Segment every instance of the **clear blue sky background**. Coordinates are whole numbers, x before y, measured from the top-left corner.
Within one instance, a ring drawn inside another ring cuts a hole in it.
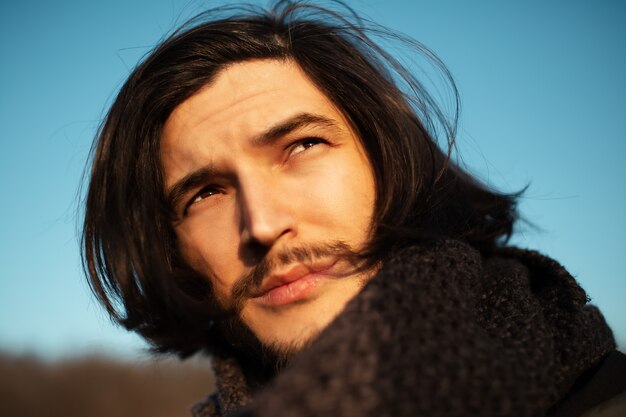
[[[526,228],[516,236],[513,243],[541,250],[562,262],[577,277],[612,325],[622,349],[626,348],[626,163],[626,135],[624,129],[626,105],[626,3],[621,1],[433,1],[354,0],[347,3],[383,24],[413,36],[433,49],[448,65],[458,83],[463,103],[459,146],[464,159],[486,182],[510,192],[531,183],[520,209],[541,231]],[[89,294],[81,273],[76,231],[77,193],[90,144],[105,109],[132,67],[163,35],[192,14],[213,3],[176,0],[106,1],[40,1],[29,2],[0,2],[0,273],[0,349],[56,357],[97,351],[129,357],[138,354],[144,345],[138,338],[113,327]]]

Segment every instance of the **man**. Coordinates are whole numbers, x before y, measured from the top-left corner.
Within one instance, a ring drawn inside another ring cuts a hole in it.
[[[416,79],[368,38],[365,28],[339,15],[313,6],[280,2],[270,12],[250,11],[246,15],[205,22],[196,20],[160,44],[128,78],[102,125],[93,159],[83,235],[86,267],[95,294],[117,321],[147,338],[158,352],[175,352],[184,356],[203,349],[212,355],[219,391],[194,409],[197,416],[223,415],[234,412],[263,416],[459,415],[578,415],[602,403],[623,399],[626,382],[619,372],[626,366],[600,313],[586,303],[586,295],[569,274],[555,262],[536,253],[503,247],[516,221],[515,196],[492,192],[454,165],[436,145],[435,132],[442,132],[452,147],[455,130]],[[396,85],[401,79],[409,88],[411,96]]]

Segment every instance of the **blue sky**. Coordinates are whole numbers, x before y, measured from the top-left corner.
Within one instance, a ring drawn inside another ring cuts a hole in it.
[[[463,107],[458,144],[464,162],[486,182],[508,192],[531,184],[520,206],[523,215],[539,228],[523,227],[513,243],[540,250],[562,262],[581,283],[612,325],[622,350],[626,349],[626,163],[626,134],[623,127],[626,107],[626,3],[619,1],[533,1],[516,2],[484,1],[397,1],[371,0],[346,2],[378,22],[416,38],[434,50],[449,67],[459,87]],[[139,338],[114,327],[91,297],[80,269],[77,233],[78,193],[87,154],[103,113],[132,67],[164,34],[186,18],[216,2],[170,0],[93,2],[61,0],[54,2],[1,2],[0,10],[0,192],[0,350],[57,357],[96,351],[128,357],[139,355],[144,344]]]

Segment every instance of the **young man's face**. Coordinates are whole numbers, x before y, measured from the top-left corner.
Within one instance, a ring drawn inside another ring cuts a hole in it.
[[[237,311],[241,320],[264,344],[298,348],[325,327],[360,289],[373,272],[357,272],[353,261],[342,255],[348,251],[357,252],[368,239],[374,206],[375,188],[372,169],[359,140],[335,106],[307,77],[296,64],[289,61],[257,60],[231,65],[219,73],[212,83],[177,107],[167,121],[163,134],[161,155],[166,190],[180,219],[174,225],[181,254],[190,266],[211,281],[216,298],[223,309]]]

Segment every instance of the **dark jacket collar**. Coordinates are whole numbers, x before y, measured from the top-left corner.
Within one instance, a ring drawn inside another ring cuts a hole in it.
[[[249,384],[236,357],[215,357],[218,395],[196,407],[196,416],[214,416],[246,406],[257,416],[295,415],[304,417],[321,415],[350,416],[382,415],[407,416],[419,415],[452,416],[543,415],[565,396],[579,376],[615,348],[612,334],[598,310],[587,304],[586,294],[566,270],[556,262],[536,252],[510,248],[498,250],[486,257],[459,241],[435,241],[402,250],[389,259],[383,268],[347,306],[341,315],[279,375],[251,398]]]

